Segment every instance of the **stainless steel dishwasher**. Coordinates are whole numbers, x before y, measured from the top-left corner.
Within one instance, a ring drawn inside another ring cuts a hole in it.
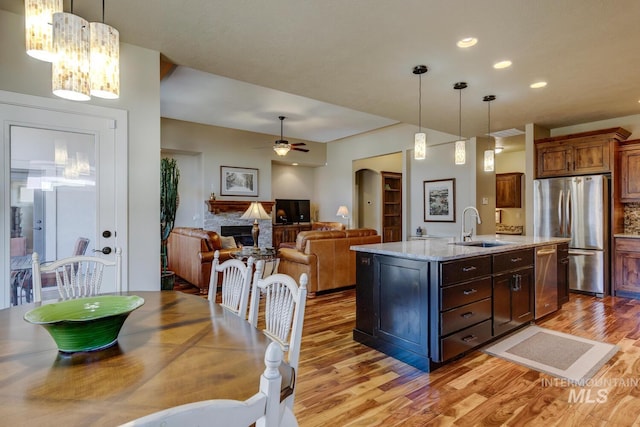
[[[557,263],[557,249],[556,245],[547,245],[536,248],[535,269],[535,319],[538,319],[558,309]]]

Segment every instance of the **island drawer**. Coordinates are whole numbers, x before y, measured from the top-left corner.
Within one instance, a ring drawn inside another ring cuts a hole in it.
[[[442,286],[446,286],[457,283],[477,278],[483,276],[491,274],[491,255],[486,256],[467,258],[453,261],[441,262],[441,282]]]
[[[490,319],[441,339],[441,351],[442,361],[445,361],[472,349],[490,340],[492,336],[491,327],[491,321]]]
[[[528,249],[518,250],[494,255],[493,264],[493,270],[494,274],[530,266],[534,264],[534,251],[532,247]]]
[[[447,335],[451,333],[468,327],[472,325],[491,318],[492,310],[491,298],[486,298],[486,299],[471,303],[446,312],[441,313],[441,335]]]
[[[492,296],[492,281],[491,277],[485,277],[485,278],[464,283],[452,286],[445,287],[440,290],[441,294],[441,310],[443,311],[477,301]]]

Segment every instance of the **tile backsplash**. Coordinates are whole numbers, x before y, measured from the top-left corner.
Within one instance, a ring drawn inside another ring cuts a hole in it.
[[[624,205],[624,233],[631,234],[640,234],[640,203],[628,203]]]

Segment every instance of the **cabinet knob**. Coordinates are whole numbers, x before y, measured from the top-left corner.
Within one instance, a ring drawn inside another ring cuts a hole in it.
[[[462,270],[464,272],[468,272],[473,271],[477,269],[475,266],[471,266],[467,267],[463,267]]]
[[[477,292],[477,290],[472,288],[473,289],[468,289],[463,291],[464,296],[465,295],[469,295],[473,294]]]
[[[460,315],[460,316],[466,319],[470,318],[475,314],[472,312],[467,312]]]

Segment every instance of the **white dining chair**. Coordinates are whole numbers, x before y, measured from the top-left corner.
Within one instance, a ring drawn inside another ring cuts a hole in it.
[[[278,344],[272,342],[268,347],[265,354],[265,362],[266,368],[260,379],[259,391],[255,395],[244,401],[221,399],[215,399],[181,405],[151,414],[124,424],[119,427],[194,427],[199,426],[222,427],[246,427],[254,424],[258,427],[293,427],[298,426],[297,420],[291,411],[285,411],[281,417],[280,412],[280,394],[282,377],[278,369],[282,361],[283,353]]]
[[[249,313],[249,321],[254,327],[258,327],[258,317],[260,309],[260,301],[264,295],[264,333],[272,340],[280,345],[283,351],[287,351],[287,361],[297,374],[298,368],[307,291],[308,276],[304,272],[300,277],[300,287],[292,277],[285,274],[278,273],[262,278],[256,273],[253,283]],[[293,411],[294,394],[292,393],[285,401],[287,407]],[[261,264],[265,261],[259,260],[255,271],[262,270]]]
[[[220,263],[219,258],[219,251],[215,250],[212,264],[208,295],[209,301],[216,302],[216,297],[219,277],[222,276],[221,291],[221,305],[238,316],[246,319],[246,316],[254,264],[255,260],[252,256],[247,259],[246,263],[238,259],[230,259]]]
[[[34,302],[42,302],[43,277],[55,282],[60,298],[64,300],[73,298],[90,296],[99,294],[102,282],[105,267],[115,267],[115,292],[121,292],[121,276],[122,254],[121,248],[115,248],[115,260],[108,260],[100,257],[88,256],[73,256],[54,261],[45,265],[41,265],[38,252],[32,252],[32,285]]]

